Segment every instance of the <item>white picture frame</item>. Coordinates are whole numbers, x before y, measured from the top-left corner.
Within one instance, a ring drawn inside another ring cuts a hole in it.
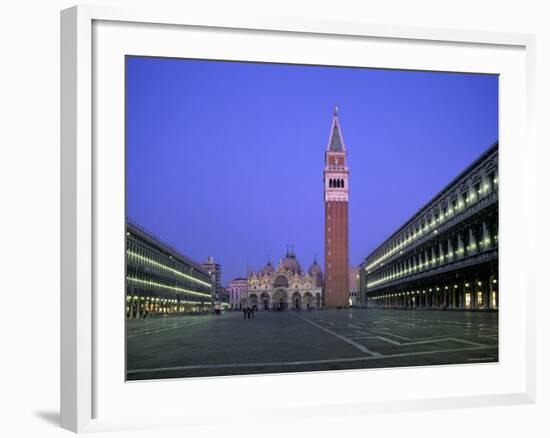
[[[276,401],[280,396],[274,387],[325,382],[329,391],[317,392],[297,401],[307,414],[319,416],[426,409],[530,403],[535,401],[535,274],[527,263],[521,263],[515,254],[535,248],[535,166],[536,148],[533,136],[535,38],[531,35],[374,25],[361,23],[321,22],[296,19],[256,18],[241,14],[239,19],[196,15],[191,11],[136,10],[79,5],[61,12],[61,360],[61,426],[75,432],[161,426],[188,425],[205,421],[200,415],[182,415],[183,405],[148,416],[135,410],[117,411],[105,401],[106,383],[120,378],[120,370],[113,371],[98,350],[120,347],[120,342],[105,347],[105,329],[120,329],[120,321],[102,308],[108,300],[98,298],[98,291],[109,276],[101,270],[102,254],[106,249],[101,236],[119,231],[122,222],[104,226],[98,205],[104,202],[102,175],[111,174],[115,185],[120,185],[119,161],[96,153],[97,144],[105,138],[95,124],[101,124],[103,100],[96,94],[99,81],[104,81],[114,95],[123,78],[115,73],[112,78],[104,79],[102,67],[95,65],[94,60],[108,60],[126,50],[117,26],[138,36],[142,27],[159,34],[185,29],[207,35],[229,30],[234,31],[237,38],[252,42],[266,33],[271,38],[339,38],[337,44],[381,43],[398,46],[395,50],[405,56],[405,47],[457,47],[466,50],[495,50],[503,53],[503,65],[510,62],[511,75],[518,83],[504,85],[504,90],[515,90],[513,96],[504,95],[501,104],[507,106],[519,102],[514,118],[502,113],[508,141],[501,141],[503,169],[500,173],[502,200],[524,200],[523,208],[509,214],[508,230],[518,223],[527,223],[521,240],[503,228],[501,240],[510,242],[507,248],[502,248],[501,283],[520,284],[516,305],[519,310],[516,345],[521,346],[509,388],[501,391],[494,385],[479,389],[483,392],[456,391],[447,395],[444,389],[431,394],[395,389],[386,397],[328,399],[326,393],[353,376],[366,379],[378,370],[342,372],[337,376],[330,373],[311,373],[282,376],[193,379],[187,382],[173,381],[139,383],[142,390],[158,394],[164,391],[170,400],[171,387],[184,384],[188,394],[198,394],[194,403],[198,409],[206,403],[200,392],[217,391],[220,395],[231,394],[237,379],[239,385],[253,385],[260,379]],[[462,69],[460,56],[452,63],[435,58],[423,68],[438,70],[473,71],[475,62],[481,63],[478,71],[500,73],[499,66],[490,69],[491,59],[472,60],[473,64]],[[262,415],[250,400],[219,419],[222,423],[236,413],[253,417]],[[462,368],[440,367],[429,369],[431,373],[459,373]],[[109,394],[110,403],[123,405],[122,392],[113,391]],[[423,371],[395,369],[392,377],[398,381],[401,375]],[[149,46],[133,37],[147,51],[159,50],[153,46],[163,42],[161,34],[158,41]],[[486,364],[468,366],[482,374],[490,372]],[[279,408],[280,414],[292,417],[293,405]],[[503,315],[501,322],[504,334],[509,320]],[[498,366],[505,369],[507,358],[505,353]],[[506,164],[512,161],[520,164],[516,170]],[[208,48],[194,48],[193,56]],[[500,302],[503,307],[509,302],[504,295]],[[125,147],[115,140],[114,149]],[[114,244],[111,250],[116,253],[121,247]],[[504,269],[517,262],[514,271]],[[105,50],[107,37],[111,47]],[[506,215],[506,201],[501,206]],[[509,61],[504,52],[511,52]]]

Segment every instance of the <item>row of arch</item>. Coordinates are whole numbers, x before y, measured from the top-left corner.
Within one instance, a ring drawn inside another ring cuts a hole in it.
[[[309,292],[307,292],[303,295],[298,292],[296,292],[291,295],[279,288],[271,297],[268,293],[263,293],[259,296],[256,294],[250,294],[248,298],[248,305],[258,310],[286,310],[291,309],[295,310],[306,309],[320,309],[322,306],[321,297],[320,293],[313,294]]]
[[[489,269],[489,273],[471,273],[464,275],[457,279],[451,276],[446,279],[431,279],[426,282],[411,283],[401,287],[372,294],[367,298],[368,306],[373,307],[415,309],[413,308],[435,309],[484,310],[496,310],[499,306],[498,282],[496,274]],[[434,284],[433,280],[438,282]]]
[[[369,275],[367,281],[367,286],[373,287],[398,280],[430,269],[439,268],[450,263],[454,263],[460,259],[469,257],[498,248],[498,212],[494,209],[483,217],[479,217],[469,223],[462,223],[439,236],[439,238],[430,240],[420,246],[409,253],[396,259],[374,273]]]
[[[421,212],[416,214],[395,236],[388,240],[374,253],[369,256],[366,265],[370,268],[390,257],[400,250],[406,247],[420,237],[431,231],[433,227],[441,226],[448,220],[484,198],[498,191],[498,149],[495,149],[491,157],[485,158],[478,164],[478,168],[470,172],[461,182],[456,184],[428,206],[423,207]]]
[[[344,188],[344,179],[329,179],[329,188]]]

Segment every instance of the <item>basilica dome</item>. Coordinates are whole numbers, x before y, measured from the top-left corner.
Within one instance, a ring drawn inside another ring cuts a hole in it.
[[[265,275],[271,275],[275,270],[270,260],[264,267],[261,272]]]
[[[302,272],[300,264],[297,259],[295,254],[293,250],[290,252],[287,251],[287,253],[285,257],[281,262],[281,266],[284,271],[289,271],[293,273],[294,274],[301,274]]]

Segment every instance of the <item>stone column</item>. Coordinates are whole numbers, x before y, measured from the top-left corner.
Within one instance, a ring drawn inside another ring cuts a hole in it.
[[[471,227],[467,230],[469,230],[469,239],[468,252],[469,254],[473,253],[477,251],[477,243],[472,229]]]
[[[472,205],[476,203],[479,197],[479,195],[475,189],[475,187],[476,186],[472,185],[470,187],[470,205]]]
[[[485,304],[484,302],[484,307],[487,311],[491,308],[490,303],[491,296],[490,295],[491,287],[490,280],[489,276],[486,282],[485,280],[482,285],[483,289],[483,293]]]
[[[486,172],[483,170],[482,169],[481,176],[480,187],[481,193],[477,193],[478,199],[480,199],[486,196],[485,191],[485,185],[487,181],[486,178]]]
[[[462,239],[462,235],[459,233],[457,237],[458,239],[458,243],[457,248],[458,258],[462,258],[464,255],[464,245]]]
[[[446,256],[448,257],[448,261],[452,261],[454,257],[452,243],[451,238],[447,239],[447,252]]]
[[[490,244],[491,240],[489,232],[487,225],[485,221],[483,221],[482,228],[483,226],[482,239],[482,246],[484,250],[486,250],[490,248]]]

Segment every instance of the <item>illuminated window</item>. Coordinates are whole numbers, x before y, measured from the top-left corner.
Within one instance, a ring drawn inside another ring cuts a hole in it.
[[[496,291],[492,291],[491,296],[491,306],[494,310],[497,306],[496,301]]]

